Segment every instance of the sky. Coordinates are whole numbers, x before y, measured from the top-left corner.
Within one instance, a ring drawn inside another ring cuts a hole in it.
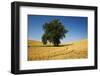
[[[87,17],[83,17],[71,16],[52,16],[48,15],[50,16],[44,15],[28,15],[28,40],[32,40],[41,41],[41,38],[44,32],[43,29],[43,25],[45,22],[49,22],[55,19],[59,19],[64,26],[66,30],[67,28],[69,32],[67,34],[66,32],[66,37],[62,40],[60,41],[63,43],[76,41],[84,39],[87,39],[88,37],[88,32],[87,34],[88,30],[88,18]]]

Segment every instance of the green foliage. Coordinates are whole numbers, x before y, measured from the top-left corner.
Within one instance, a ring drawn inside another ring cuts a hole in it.
[[[42,39],[43,44],[47,44],[47,41],[46,34],[43,34]]]
[[[61,42],[60,43],[60,39],[62,39],[66,36],[65,35],[68,31],[69,30],[65,29],[63,24],[57,19],[53,20],[51,22],[47,23],[46,22],[43,26],[44,33],[42,37],[42,40],[43,44],[47,44],[47,40],[48,41],[53,44],[55,45],[53,46],[58,46]]]

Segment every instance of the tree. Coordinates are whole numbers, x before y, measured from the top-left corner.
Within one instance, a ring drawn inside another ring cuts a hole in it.
[[[67,28],[66,30],[63,24],[57,19],[55,19],[50,22],[44,24],[43,27],[44,33],[42,37],[42,41],[44,45],[45,44],[46,46],[47,42],[47,41],[51,43],[55,46],[57,46],[61,43],[60,40],[64,38],[66,33],[68,32]]]

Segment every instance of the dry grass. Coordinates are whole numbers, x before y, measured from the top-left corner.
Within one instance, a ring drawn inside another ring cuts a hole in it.
[[[38,60],[50,60],[65,59],[74,59],[87,58],[88,56],[88,47],[87,49],[88,44],[86,39],[82,40],[66,44],[60,45],[59,47],[55,47],[51,45],[44,46],[41,42],[37,41],[29,40],[28,43],[28,59],[29,61]]]

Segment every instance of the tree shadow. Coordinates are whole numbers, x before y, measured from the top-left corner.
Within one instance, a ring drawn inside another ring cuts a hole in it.
[[[59,47],[70,46],[74,44],[72,43],[70,44],[63,44],[58,46],[50,45],[44,45],[32,46],[27,46],[30,47]]]

